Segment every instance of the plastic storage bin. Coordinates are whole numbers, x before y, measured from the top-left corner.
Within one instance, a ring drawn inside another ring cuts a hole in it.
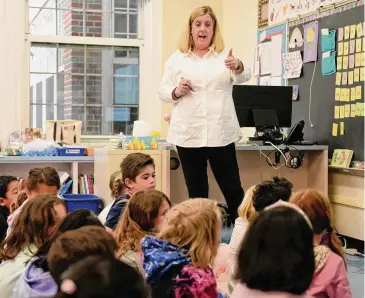
[[[97,196],[93,194],[66,194],[61,196],[63,198],[66,203],[68,212],[71,212],[80,209],[87,209],[97,214],[99,213],[99,206],[100,198]]]
[[[57,148],[58,154],[60,156],[84,156],[85,154],[85,148]]]

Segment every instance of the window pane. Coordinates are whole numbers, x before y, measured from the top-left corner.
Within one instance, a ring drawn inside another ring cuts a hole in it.
[[[78,74],[84,74],[85,68],[84,63],[85,47],[83,46],[74,46],[60,45],[60,48],[58,50],[58,72]]]
[[[138,98],[139,94],[138,89],[138,81],[139,81],[138,77],[136,78],[125,78],[115,77],[114,80],[114,104],[119,105],[117,104],[129,105],[127,104],[137,105],[138,103]]]
[[[124,34],[128,32],[127,29],[127,14],[115,14],[115,33]]]
[[[107,57],[111,55],[111,50],[108,48],[102,47],[104,48],[98,47],[87,47],[86,54],[86,73],[89,74],[102,74],[102,69],[103,67],[107,67],[108,64],[111,65],[112,61],[110,58]]]
[[[58,19],[58,25],[57,23],[58,31],[58,35],[71,36],[83,36],[84,28],[84,19],[83,12],[81,11],[67,10],[63,10],[59,12],[60,17]]]
[[[105,6],[107,1],[103,0],[84,0],[84,9],[87,10],[100,10],[100,12],[103,8],[103,1]]]
[[[129,0],[130,2],[130,8],[136,8],[137,10],[138,6],[138,0]]]
[[[130,14],[129,17],[129,33],[137,33],[138,29],[138,17],[139,16]]]
[[[67,74],[63,76],[64,80],[63,82],[64,88],[64,103],[67,105],[80,104],[84,104],[84,91],[85,77],[83,76],[67,75]]]
[[[30,7],[51,8],[55,8],[56,2],[55,0],[28,0],[29,5]],[[59,1],[61,0],[57,0]]]
[[[102,107],[87,107],[86,109],[87,113],[86,128],[86,134],[101,134],[102,126]]]
[[[125,75],[136,76],[138,77],[139,71],[139,65],[137,64],[115,64],[114,67],[114,75],[127,76]]]
[[[102,104],[102,77],[100,76],[89,76],[87,77],[86,78],[86,98],[87,104]]]
[[[103,18],[103,14],[98,12],[85,12],[85,18],[86,22],[85,31],[85,36],[92,37],[102,37],[103,29],[102,31]],[[106,35],[110,35],[106,31],[103,37],[107,37]]]
[[[55,73],[56,71],[57,59],[56,54],[56,50],[54,47],[46,46],[43,46],[39,47],[32,47],[30,51],[31,55],[30,60],[30,72]]]
[[[55,9],[33,8],[29,8],[29,15],[30,33],[36,35],[56,35],[56,11]]]
[[[115,6],[115,8],[127,8],[128,6],[128,0],[114,0]]]
[[[109,108],[112,109],[112,114],[111,112],[112,118],[113,128],[112,133],[117,134],[121,132],[126,135],[131,135],[133,130],[133,122],[137,120],[138,120],[138,109],[137,107],[125,108],[117,107],[113,107],[115,108]]]

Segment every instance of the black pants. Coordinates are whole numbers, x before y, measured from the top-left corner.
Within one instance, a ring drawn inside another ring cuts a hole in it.
[[[244,192],[241,185],[235,147],[234,142],[228,145],[223,147],[214,147],[188,148],[176,146],[180,159],[190,199],[191,198],[208,198],[209,190],[207,170],[207,162],[209,161],[212,171],[219,186],[224,196],[228,206],[229,216],[232,223],[237,218],[237,210],[244,196]]]

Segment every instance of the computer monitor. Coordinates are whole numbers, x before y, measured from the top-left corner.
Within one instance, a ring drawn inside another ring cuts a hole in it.
[[[241,127],[291,127],[292,109],[292,86],[266,86],[244,85],[234,85],[232,94],[238,120]]]

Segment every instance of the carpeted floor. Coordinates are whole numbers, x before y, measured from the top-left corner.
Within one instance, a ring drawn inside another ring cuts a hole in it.
[[[364,258],[362,257],[346,255],[348,276],[351,288],[353,298],[364,298]]]

